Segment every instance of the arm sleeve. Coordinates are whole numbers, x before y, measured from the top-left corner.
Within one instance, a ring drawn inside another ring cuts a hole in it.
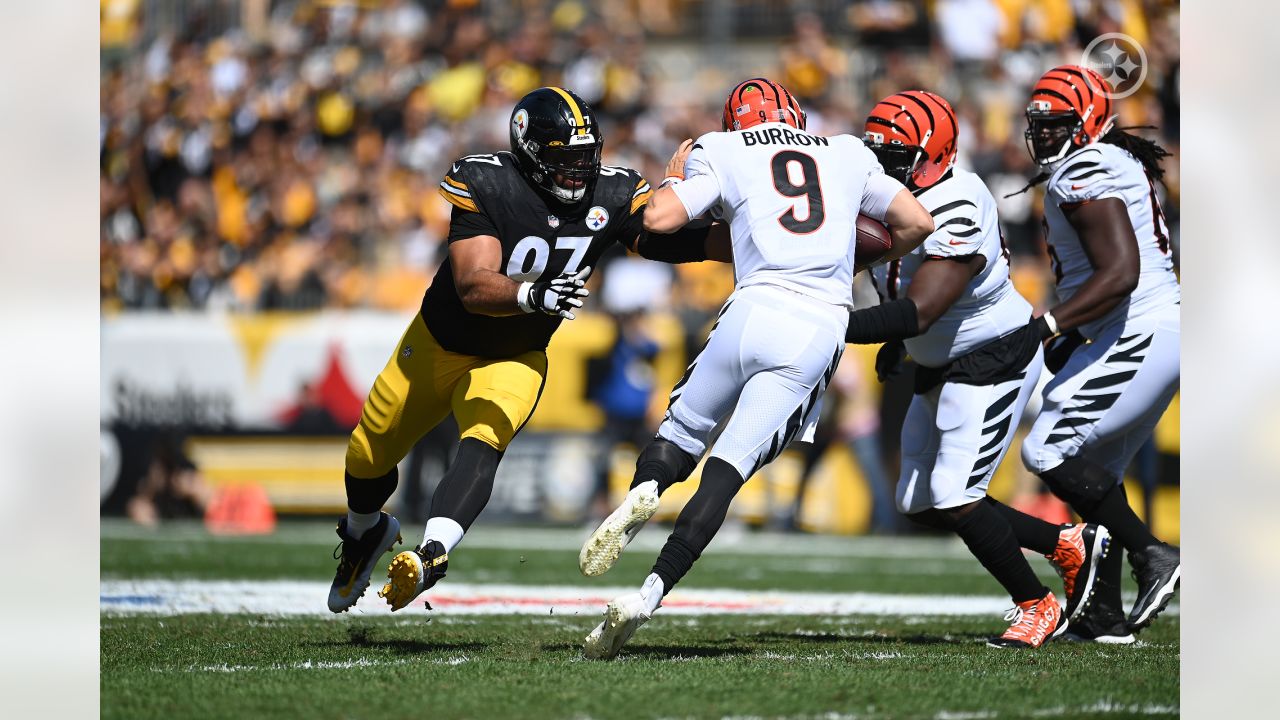
[[[672,188],[691,219],[699,217],[709,210],[718,205],[722,197],[722,189],[715,173],[710,164],[708,155],[701,142],[696,143],[686,161],[685,170],[686,179]]]
[[[876,157],[866,146],[859,143],[859,159],[868,164],[868,173],[862,196],[859,204],[860,212],[878,221],[884,221],[888,209],[894,198],[905,188],[901,183],[885,174],[882,167]]]
[[[1102,152],[1094,147],[1080,152],[1066,161],[1061,169],[1055,173],[1049,184],[1048,190],[1054,200],[1059,206],[1068,208],[1108,197],[1124,198],[1123,189],[1118,170],[1113,162]]]
[[[936,207],[929,208],[935,223],[935,231],[925,239],[921,246],[923,254],[930,259],[945,259],[966,257],[981,253],[981,242],[985,235],[977,205],[969,199],[962,198],[946,201]]]

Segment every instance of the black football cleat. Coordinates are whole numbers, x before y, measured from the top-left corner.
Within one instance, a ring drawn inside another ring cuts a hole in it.
[[[347,533],[347,520],[344,516],[338,521],[337,532],[341,542],[335,552],[335,559],[339,560],[328,598],[328,608],[335,613],[345,612],[356,603],[368,587],[374,565],[383,554],[393,548],[396,543],[401,541],[399,524],[396,518],[382,511],[379,522],[357,539]]]
[[[1128,625],[1121,596],[1121,579],[1125,555],[1118,544],[1109,550],[1098,564],[1093,591],[1086,602],[1078,609],[1062,639],[1068,641],[1110,644],[1132,644],[1135,639]]]
[[[1180,580],[1180,548],[1161,543],[1138,551],[1130,551],[1129,556],[1133,576],[1138,584],[1138,598],[1129,615],[1129,623],[1132,630],[1137,631],[1149,626],[1168,604],[1177,588]]]

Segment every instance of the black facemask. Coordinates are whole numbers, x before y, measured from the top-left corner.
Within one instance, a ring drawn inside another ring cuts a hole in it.
[[[882,166],[886,175],[890,176],[907,186],[912,186],[912,176],[925,155],[921,147],[889,143],[867,143],[869,147],[875,155]]]

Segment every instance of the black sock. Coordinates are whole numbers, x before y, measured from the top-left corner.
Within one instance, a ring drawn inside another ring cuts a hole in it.
[[[1031,516],[1006,505],[988,496],[984,501],[989,504],[1004,517],[1011,527],[1020,546],[1046,556],[1052,555],[1056,549],[1060,531],[1059,527],[1042,519]]]
[[[1139,550],[1158,544],[1159,540],[1155,538],[1129,505],[1122,485],[1116,484],[1087,514],[1084,510],[1079,511],[1086,520],[1105,526],[1116,540],[1130,551]]]
[[[991,574],[1009,593],[1015,603],[1041,599],[1050,591],[1041,582],[1029,565],[1007,520],[990,505],[984,502],[977,502],[969,505],[959,512],[947,512],[953,520],[956,534],[960,536],[972,553]]]
[[[732,500],[744,482],[743,478],[733,466],[721,459],[713,457],[706,462],[698,489],[679,515],[673,532],[664,546],[652,570],[663,582],[665,596],[689,570],[722,525]]]
[[[346,472],[344,478],[348,508],[354,512],[364,514],[379,512],[386,502],[394,492],[398,483],[398,468],[394,465],[390,471],[381,477],[368,479],[357,478]]]
[[[630,487],[634,488],[643,483],[652,480],[657,482],[659,496],[671,485],[686,480],[696,466],[698,458],[682,450],[672,442],[656,436],[653,441],[642,451],[637,459],[636,471]]]
[[[482,441],[472,438],[464,438],[461,442],[455,459],[437,487],[431,500],[430,517],[445,517],[455,520],[466,532],[486,505],[491,495],[497,468],[502,453]]]

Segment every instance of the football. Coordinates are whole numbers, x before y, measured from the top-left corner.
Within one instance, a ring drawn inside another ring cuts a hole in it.
[[[856,236],[855,267],[860,269],[868,267],[881,259],[892,248],[892,239],[886,226],[882,223],[864,214],[859,214],[856,220]]]

